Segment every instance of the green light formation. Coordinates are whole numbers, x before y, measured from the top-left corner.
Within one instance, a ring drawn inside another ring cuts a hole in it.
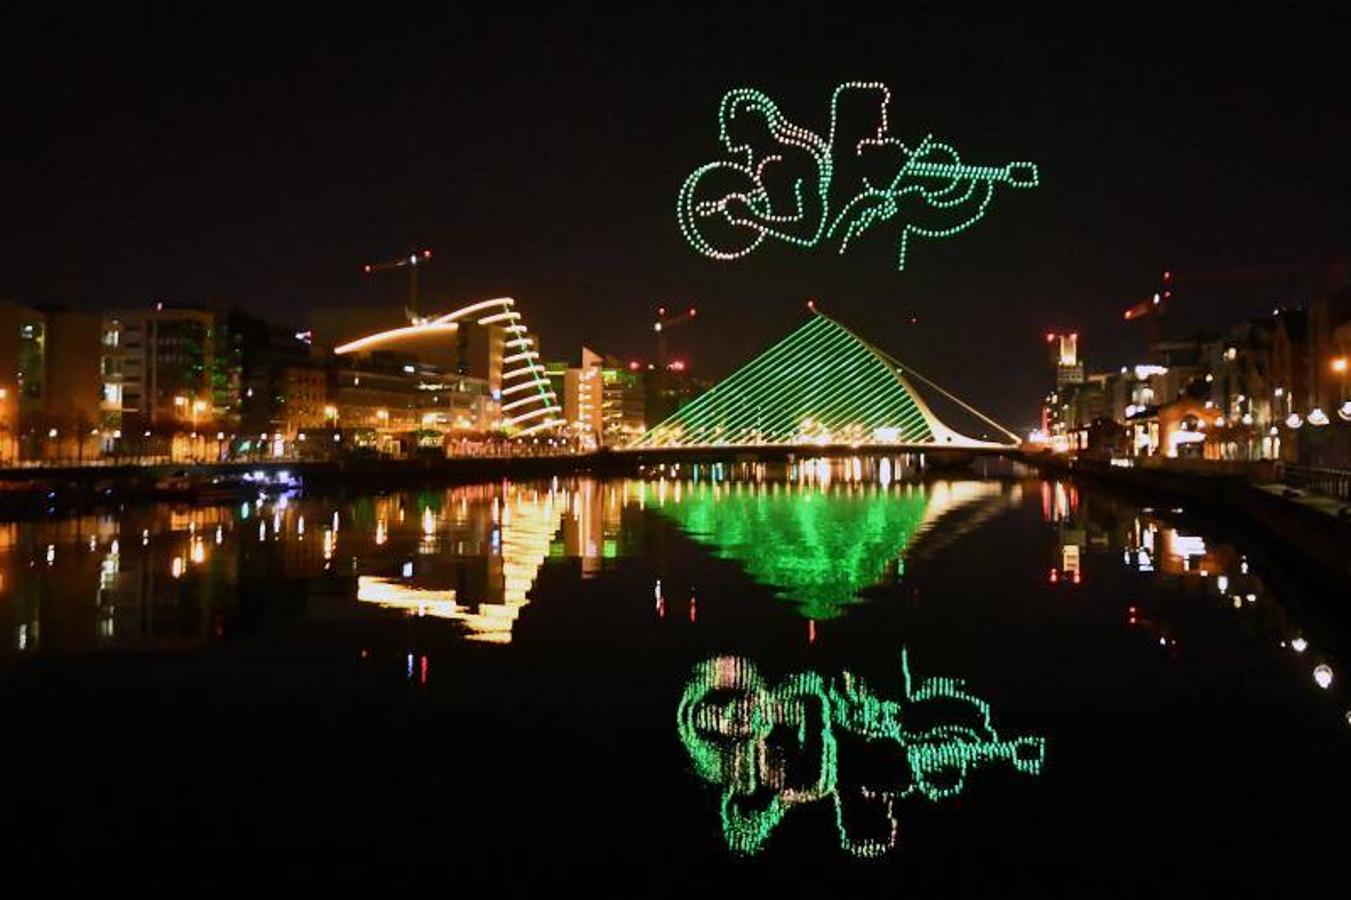
[[[1045,759],[1045,738],[1032,736],[1002,740],[991,723],[990,705],[970,692],[959,678],[931,678],[913,685],[905,650],[901,651],[904,694],[898,701],[876,696],[864,680],[847,672],[829,681],[814,672],[797,673],[770,687],[750,660],[738,657],[716,657],[697,664],[677,708],[677,728],[699,778],[722,788],[720,809],[723,835],[732,852],[749,855],[759,852],[791,808],[827,800],[832,803],[841,848],[858,857],[879,857],[896,847],[899,832],[898,805],[909,798],[937,802],[962,793],[971,770],[1003,763],[1024,774],[1040,775]],[[842,780],[840,739],[886,745],[900,768],[871,786]],[[848,815],[860,809],[882,814],[871,819]]]
[[[928,500],[923,492],[900,493],[839,490],[822,495],[815,488],[758,490],[752,485],[743,490],[701,484],[682,491],[678,500],[668,499],[658,508],[697,542],[710,547],[718,558],[736,560],[757,583],[769,586],[780,598],[796,604],[801,616],[818,621],[840,617],[863,589],[881,583],[893,559],[897,576],[903,572],[903,552],[923,524]]]
[[[718,260],[736,260],[755,250],[768,237],[811,249],[826,241],[837,241],[842,254],[851,241],[874,226],[894,220],[898,226],[898,269],[904,269],[910,235],[934,238],[954,236],[983,218],[998,183],[1021,189],[1039,185],[1038,168],[1031,162],[1012,162],[1002,166],[963,165],[955,148],[927,136],[909,146],[889,134],[888,113],[890,90],[880,82],[849,82],[836,87],[831,99],[827,137],[790,123],[767,95],[755,89],[737,88],[724,95],[718,113],[719,141],[731,159],[711,162],[696,169],[684,182],[677,201],[678,223],[687,241],[700,253]],[[861,132],[842,133],[841,105],[869,109],[869,127]],[[879,169],[889,174],[876,178]]]
[[[921,444],[935,441],[929,414],[897,367],[843,326],[818,312],[809,321],[643,435],[633,447],[865,444]]]

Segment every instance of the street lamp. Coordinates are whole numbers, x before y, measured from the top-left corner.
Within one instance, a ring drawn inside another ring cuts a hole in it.
[[[1340,404],[1337,411],[1340,418],[1346,421],[1351,421],[1351,399],[1347,399],[1347,386],[1348,370],[1351,366],[1347,356],[1343,355],[1332,359],[1330,365],[1331,371],[1339,377],[1339,396]]]

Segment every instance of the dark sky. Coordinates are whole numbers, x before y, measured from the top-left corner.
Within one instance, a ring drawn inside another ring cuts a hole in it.
[[[91,304],[222,299],[279,319],[303,320],[310,306],[400,301],[402,278],[364,279],[359,265],[423,244],[436,248],[424,294],[444,301],[513,294],[550,356],[575,355],[581,342],[624,356],[651,354],[650,313],[658,301],[699,304],[702,316],[675,341],[696,369],[716,376],[801,321],[808,296],[900,357],[1015,427],[1030,422],[1046,378],[1041,334],[1050,329],[1079,330],[1092,368],[1116,367],[1136,355],[1141,338],[1120,320],[1127,304],[1152,292],[1165,266],[1177,272],[1175,325],[1224,324],[1321,289],[1328,265],[1351,248],[1351,32],[1344,14],[1233,7],[1222,16],[1152,11],[1138,3],[1072,20],[1024,3],[1001,13],[957,3],[866,6],[832,3],[805,18],[783,3],[759,13],[687,5],[625,17],[499,3],[500,17],[451,3],[433,13],[372,3],[364,17],[338,11],[338,3],[307,13],[224,3],[215,11],[10,14],[0,63],[4,89],[2,298]],[[1037,161],[1043,184],[1034,191],[999,191],[986,219],[955,240],[914,242],[905,272],[896,272],[888,229],[846,256],[770,243],[737,264],[716,263],[690,251],[675,225],[675,193],[690,170],[716,157],[715,114],[722,93],[738,85],[762,88],[796,124],[824,130],[831,88],[853,78],[886,81],[892,88],[891,130],[900,137],[944,136],[971,162]]]

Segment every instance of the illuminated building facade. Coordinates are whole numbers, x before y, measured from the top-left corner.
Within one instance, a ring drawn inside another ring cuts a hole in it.
[[[232,341],[223,316],[206,309],[172,307],[156,304],[153,308],[111,311],[103,316],[104,427],[120,435],[119,448],[155,452],[171,449],[174,457],[211,457],[219,453],[225,438],[214,439],[222,429],[231,433],[238,425],[240,404],[239,342]]]
[[[1084,366],[1078,354],[1078,333],[1047,333],[1047,344],[1055,374],[1056,387],[1061,390],[1068,385],[1084,383]]]
[[[456,393],[461,395],[460,412],[441,413],[420,407],[415,415],[416,427],[434,431],[472,417],[474,387],[483,385],[493,407],[484,418],[489,429],[502,431],[509,437],[523,437],[550,431],[564,424],[563,411],[540,359],[537,342],[525,326],[512,298],[498,298],[468,305],[440,316],[418,319],[407,325],[388,329],[340,343],[334,349],[335,355],[363,361],[402,355],[405,374],[416,374],[420,365],[440,373],[440,385],[455,383]],[[340,376],[337,390],[342,391],[345,382]],[[394,415],[388,409],[380,419]],[[341,419],[342,399],[337,400]]]
[[[45,400],[46,344],[46,317],[40,311],[9,302],[0,302],[0,428],[0,458],[11,460],[33,457],[36,446],[32,433],[39,427]]]
[[[98,455],[100,443],[100,424],[99,316],[53,307],[30,308],[10,303],[0,303],[0,416],[0,461],[33,460],[76,462]]]
[[[569,367],[564,374],[563,413],[570,433],[585,447],[594,447],[599,445],[604,428],[603,407],[602,357],[583,346],[580,366]]]
[[[294,364],[281,366],[276,379],[278,390],[278,413],[275,421],[288,440],[294,440],[307,430],[321,429],[328,425],[330,417],[325,413],[328,407],[327,374],[322,367],[315,365]]]
[[[646,380],[640,369],[627,367],[615,357],[604,356],[586,347],[582,347],[579,366],[556,360],[547,364],[546,371],[554,390],[563,398],[563,414],[571,438],[582,448],[626,446],[645,432]]]
[[[629,369],[612,360],[602,371],[602,443],[607,446],[624,446],[636,440],[646,431],[646,380],[642,371]]]

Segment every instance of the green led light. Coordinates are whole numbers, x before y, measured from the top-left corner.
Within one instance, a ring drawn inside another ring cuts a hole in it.
[[[847,329],[819,313],[808,322],[642,436],[633,447],[749,446],[780,445],[881,445],[934,443],[935,422],[897,367]]]
[[[699,253],[724,262],[741,258],[758,248],[766,236],[809,249],[829,240],[837,242],[843,254],[852,240],[879,224],[894,221],[899,227],[897,269],[904,269],[910,235],[935,238],[954,236],[983,218],[998,183],[1021,189],[1039,185],[1038,167],[1032,162],[1011,162],[1002,166],[963,165],[955,148],[927,136],[910,147],[888,133],[889,88],[880,82],[848,82],[837,87],[832,95],[827,138],[790,123],[767,95],[755,89],[735,89],[724,95],[718,112],[719,141],[731,159],[711,162],[696,169],[683,184],[677,200],[677,219],[684,237]],[[841,102],[861,98],[873,110],[872,130],[856,141],[839,135]],[[774,175],[795,164],[814,174],[813,184],[794,176],[790,189],[776,184]],[[891,175],[878,182],[856,170],[881,155]]]
[[[960,795],[973,768],[1004,762],[1023,774],[1040,775],[1045,759],[1045,738],[1032,736],[1003,740],[993,728],[989,704],[969,692],[961,679],[931,678],[913,686],[906,651],[902,650],[903,697],[893,701],[875,695],[864,680],[846,671],[830,682],[815,672],[796,673],[772,687],[763,680],[752,661],[738,657],[717,657],[697,664],[677,707],[677,729],[698,777],[722,788],[720,810],[723,835],[731,851],[749,855],[760,851],[792,807],[828,800],[833,804],[840,847],[858,857],[877,857],[896,847],[899,829],[897,804],[912,797],[934,802]],[[854,785],[842,779],[840,739],[887,743],[900,769],[875,786]],[[845,813],[859,803],[882,812],[876,833],[860,835]]]
[[[782,490],[727,490],[715,485],[688,485],[677,498],[668,498],[657,508],[694,540],[712,548],[718,558],[737,560],[757,583],[771,587],[780,598],[795,604],[803,616],[817,621],[840,617],[863,589],[883,582],[889,564],[903,572],[903,552],[924,523],[928,499],[923,492],[895,494],[838,489],[823,497],[814,486],[800,489],[785,484]]]

